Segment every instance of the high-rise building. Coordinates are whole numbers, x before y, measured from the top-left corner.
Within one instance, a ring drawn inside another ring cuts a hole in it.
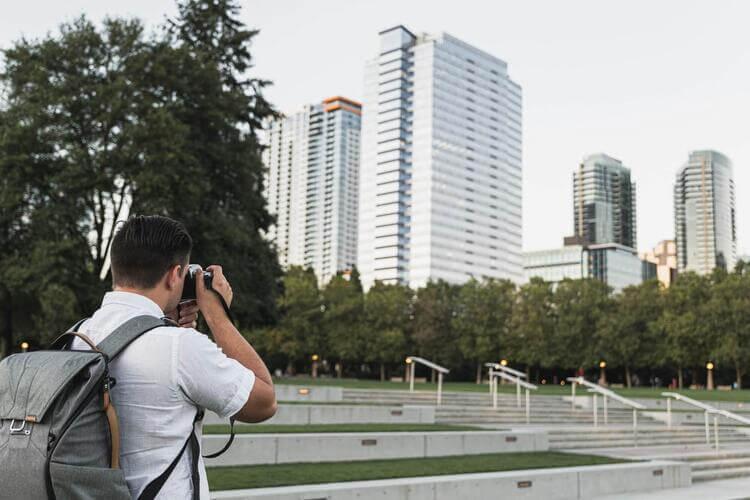
[[[669,287],[674,281],[677,273],[677,255],[676,244],[674,240],[663,240],[651,251],[641,253],[640,256],[643,261],[651,263],[655,266],[655,275],[648,278],[656,277],[665,287]]]
[[[352,268],[356,261],[361,111],[361,103],[342,97],[332,97],[319,104],[305,106],[300,112],[272,121],[267,132],[267,147],[264,153],[264,161],[268,170],[265,185],[266,197],[270,211],[277,220],[266,235],[276,246],[282,267],[297,265],[312,268],[321,283],[326,283],[338,271]]]
[[[618,160],[603,154],[595,154],[586,157],[573,175],[574,207],[574,225],[575,235],[585,244],[601,244],[614,243],[635,249],[637,244],[636,233],[636,201],[635,184],[631,178],[630,170]]]
[[[379,54],[366,65],[361,167],[358,266],[365,288],[378,280],[388,283],[400,282],[415,287],[437,279],[459,284],[473,277],[508,278],[519,282],[522,278],[521,233],[521,87],[510,79],[505,62],[445,33],[415,35],[402,25],[381,32]]]
[[[688,161],[677,173],[674,191],[675,227],[677,250],[677,272],[694,271],[700,274],[710,273],[716,267],[732,269],[736,261],[735,199],[732,166],[731,161],[724,155],[715,151],[691,151]]]

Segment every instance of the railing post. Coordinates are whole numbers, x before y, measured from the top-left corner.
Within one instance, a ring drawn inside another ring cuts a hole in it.
[[[671,429],[672,425],[671,403],[671,398],[666,398],[667,404],[667,424],[669,429]]]
[[[576,385],[577,385],[575,381],[573,381],[571,387],[572,392],[571,399],[571,405],[572,403],[571,411],[575,413],[575,409],[576,389]]]
[[[603,394],[603,404],[604,418],[604,422],[605,426],[608,425],[608,409],[607,396]]]
[[[493,385],[495,380],[493,375],[494,371],[492,366],[490,366],[489,369],[489,387],[490,395],[491,397],[494,391],[494,387]]]
[[[443,374],[442,372],[438,372],[438,388],[437,401],[437,405],[440,406],[442,401],[442,392]]]
[[[719,442],[718,421],[718,416],[716,415],[715,414],[713,418],[714,422],[714,427],[715,443],[715,447],[717,454],[719,451],[720,446]]]
[[[516,391],[517,407],[519,407],[520,409],[521,403],[521,389],[519,381],[518,380],[520,379],[517,379],[516,384]]]
[[[708,411],[705,411],[704,414],[705,426],[705,430],[706,444],[710,445],[710,440],[709,419],[709,415]]]
[[[636,408],[633,408],[633,426],[634,440],[634,444],[637,448],[638,444],[638,432],[637,427],[638,423],[637,410]]]
[[[525,391],[526,401],[525,399],[526,407],[526,423],[530,425],[530,392],[528,388]]]
[[[498,389],[498,384],[497,377],[495,377],[493,395],[493,409],[497,409]]]
[[[598,427],[598,420],[597,395],[594,391],[592,394],[593,417],[593,421],[594,427]]]
[[[410,363],[410,392],[414,393],[414,387],[415,367],[415,362]]]

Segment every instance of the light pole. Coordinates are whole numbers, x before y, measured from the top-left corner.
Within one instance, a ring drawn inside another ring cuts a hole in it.
[[[603,360],[599,362],[600,374],[599,380],[599,384],[605,386],[607,385],[606,374],[606,362]]]
[[[503,367],[505,367],[509,364],[508,363],[507,359],[501,359],[499,364]],[[500,378],[499,383],[503,385],[505,384],[505,380]],[[497,386],[497,380],[495,383],[496,383]]]
[[[707,390],[713,390],[714,388],[714,384],[713,373],[714,365],[713,363],[709,361],[706,365],[707,373]]]
[[[27,352],[29,347],[29,346],[28,342],[25,341],[20,344],[21,350],[21,352]]]
[[[411,357],[407,357],[405,361],[406,365],[406,370],[405,372],[409,381],[410,387],[410,392],[414,392],[414,375],[415,365]]]
[[[312,378],[317,378],[318,374],[318,367],[319,355],[314,353],[311,357],[312,363]]]

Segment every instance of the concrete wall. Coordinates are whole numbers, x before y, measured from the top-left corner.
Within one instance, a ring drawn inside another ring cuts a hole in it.
[[[683,487],[691,484],[689,464],[676,462],[636,462],[623,464],[489,473],[440,476],[357,482],[217,492],[212,493],[212,498],[240,500],[349,500],[355,498],[359,500],[381,500],[385,498],[407,500],[501,499],[505,500],[526,499],[532,500],[587,499],[609,494],[618,494]]]
[[[271,464],[302,462],[316,462],[431,457],[469,454],[544,451],[550,449],[546,432],[531,430],[506,431],[428,432],[289,434],[271,434],[237,435],[233,444],[228,451],[219,457],[205,460],[208,466]],[[207,454],[219,449],[226,441],[226,435],[208,435],[203,437],[203,453]]]
[[[419,423],[430,424],[435,423],[435,407],[423,406],[377,406],[355,405],[299,405],[280,404],[276,415],[264,423],[268,424],[289,425],[324,424],[375,423]],[[228,424],[228,419],[220,419],[215,413],[207,412],[204,420],[205,424]],[[236,425],[246,425],[238,421]]]
[[[275,384],[276,399],[281,402],[286,401],[291,401],[295,402],[302,401],[334,402],[343,400],[343,388],[339,387],[317,386],[285,385],[283,384]]]

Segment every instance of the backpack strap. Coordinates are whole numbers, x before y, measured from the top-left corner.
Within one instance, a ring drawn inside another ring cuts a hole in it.
[[[188,447],[190,447],[191,459],[191,475],[193,495],[192,493],[192,500],[200,500],[199,452],[200,448],[194,427],[196,422],[200,421],[203,417],[203,412],[199,407],[195,417],[190,435],[183,445],[180,451],[168,467],[156,478],[151,481],[144,489],[139,496],[137,500],[154,500],[159,492],[166,482]]]
[[[111,360],[117,356],[128,346],[142,335],[149,331],[162,326],[171,326],[167,320],[153,316],[147,315],[141,315],[128,320],[112,332],[101,342],[96,346]]]

